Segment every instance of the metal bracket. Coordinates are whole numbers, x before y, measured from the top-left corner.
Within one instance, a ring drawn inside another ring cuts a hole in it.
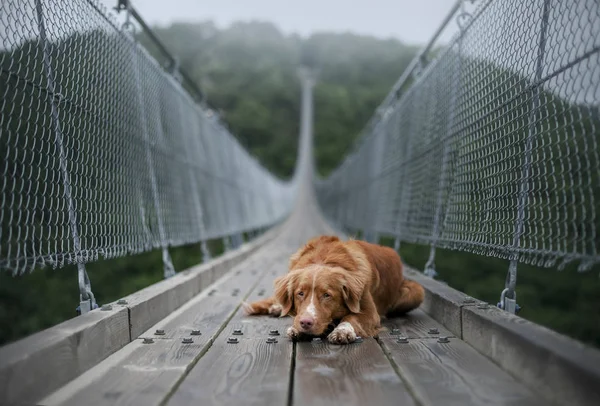
[[[91,289],[91,283],[90,281],[84,265],[81,262],[78,266],[78,276],[80,295],[80,304],[78,308],[77,307],[77,312],[79,315],[87,313],[94,309],[98,308],[94,295]]]
[[[513,297],[508,297],[509,289],[505,288],[501,294],[500,302],[498,302],[497,307],[510,313],[514,314],[518,314],[521,309],[516,300],[517,296],[516,291],[513,291],[512,294]]]
[[[163,263],[164,267],[164,278],[166,279],[175,275],[176,274],[174,266],[172,262],[170,254],[167,247],[163,247],[162,254]]]

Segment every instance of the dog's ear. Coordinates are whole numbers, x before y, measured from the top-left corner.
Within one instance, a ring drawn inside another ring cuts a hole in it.
[[[282,310],[280,316],[281,317],[288,315],[293,316],[295,312],[294,303],[294,297],[295,283],[296,279],[294,275],[290,273],[286,274],[286,275],[276,278],[274,282],[275,289],[274,290],[274,295],[278,303],[282,306]]]
[[[314,251],[317,246],[321,244],[325,244],[333,242],[340,241],[337,236],[325,236],[325,235],[310,239],[305,245],[298,250],[290,257],[289,264],[289,269],[293,269],[296,265],[301,257],[312,251]]]
[[[344,301],[349,310],[353,313],[360,313],[360,302],[363,295],[364,285],[361,280],[353,275],[346,275],[342,281],[342,293]]]

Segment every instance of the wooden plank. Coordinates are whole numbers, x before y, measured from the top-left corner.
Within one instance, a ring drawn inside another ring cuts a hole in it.
[[[379,338],[396,338],[399,336],[410,338],[436,338],[442,336],[454,337],[454,335],[440,323],[432,318],[420,309],[416,309],[406,315],[382,320],[382,326],[386,329],[379,334]],[[436,329],[437,333],[433,331],[430,329]]]
[[[235,266],[242,263],[254,253],[277,237],[282,230],[282,226],[276,226],[261,236],[236,250],[228,252],[205,264],[201,264],[179,273],[170,278],[150,286],[124,298],[128,302],[127,306],[130,313],[131,336],[134,340],[153,325],[181,306],[205,288],[207,282],[213,283]]]
[[[522,384],[517,381],[496,365],[459,339],[451,338],[449,343],[439,343],[437,339],[410,339],[408,343],[397,343],[395,339],[387,338],[379,341],[395,364],[401,375],[410,387],[421,405],[492,405],[538,405],[547,404]]]
[[[293,404],[300,405],[321,405],[342,404],[346,406],[357,405],[416,405],[407,388],[394,370],[378,344],[373,338],[369,338],[360,343],[338,346],[322,341],[301,342],[296,344],[296,357],[293,392]]]
[[[214,344],[189,373],[168,401],[167,405],[188,405],[192,404],[211,405],[228,405],[232,404],[255,405],[286,405],[289,396],[290,368],[292,360],[293,344],[285,335],[285,329],[289,324],[289,318],[255,317],[247,317],[240,308],[237,313],[215,340]],[[285,272],[288,255],[280,256],[280,259],[270,265],[248,300],[252,301],[272,294],[272,281],[276,276]],[[228,338],[237,338],[239,342],[235,344],[228,343]],[[277,330],[281,336],[269,336],[271,330]],[[269,337],[277,338],[277,343],[267,343]],[[235,329],[240,329],[243,335],[232,335]]]
[[[0,405],[21,402],[32,404],[90,368],[125,345],[130,341],[127,309],[121,307],[110,311],[94,311],[66,321],[56,326],[0,348]]]
[[[463,336],[465,341],[546,398],[550,402],[585,406],[600,405],[600,351],[509,313],[493,307],[484,310],[473,307],[463,308]]]
[[[462,331],[461,308],[465,306],[474,306],[476,303],[465,303],[464,299],[468,296],[464,294],[415,270],[405,266],[405,275],[409,278],[421,284],[425,290],[425,296],[424,301],[420,308],[434,319],[441,323],[457,337],[461,338]]]
[[[235,275],[236,269],[213,287],[218,290],[209,296],[212,286],[165,319],[159,322],[143,335],[154,339],[153,344],[143,344],[143,340],[139,338],[122,350],[128,354],[125,358],[118,354],[104,362],[44,400],[44,404],[84,405],[102,405],[108,402],[112,405],[159,405],[186,372],[206,351],[227,321],[231,317],[258,277],[242,264],[240,273]],[[189,328],[200,328],[202,334],[198,336],[190,336]],[[235,286],[240,286],[240,293],[233,297],[230,292]],[[165,329],[165,336],[154,336],[155,329]],[[193,343],[185,344],[181,341],[184,337],[193,339]]]

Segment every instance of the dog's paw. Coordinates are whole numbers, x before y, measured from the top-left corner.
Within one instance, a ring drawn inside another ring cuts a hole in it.
[[[294,341],[298,340],[300,333],[292,326],[287,329],[287,335],[290,339]]]
[[[246,315],[252,315],[256,314],[256,310],[251,304],[244,301],[243,303],[242,301],[242,307]]]
[[[357,336],[353,327],[350,323],[346,322],[341,322],[328,336],[328,341],[333,344],[348,344],[353,342],[356,340]]]
[[[268,310],[269,315],[273,317],[279,317],[281,314],[283,309],[281,305],[279,304],[274,304],[270,306]]]

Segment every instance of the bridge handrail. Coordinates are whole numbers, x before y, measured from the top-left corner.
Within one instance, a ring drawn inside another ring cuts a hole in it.
[[[401,241],[430,245],[430,256],[425,270],[428,275],[435,275],[435,247],[470,252],[510,260],[510,266],[499,306],[515,313],[517,309],[515,292],[517,263],[560,268],[577,261],[581,270],[587,270],[600,262],[600,218],[600,153],[598,148],[600,129],[600,45],[596,22],[600,17],[600,7],[597,2],[504,1],[482,0],[471,14],[466,11],[466,1],[458,1],[430,43],[417,55],[368,124],[354,150],[328,178],[316,180],[317,194],[322,208],[330,219],[349,230],[362,230],[368,239],[383,235],[395,237],[397,248]],[[428,61],[424,60],[440,32],[452,19],[455,15],[458,31],[449,44]]]
[[[150,30],[128,1],[121,1],[128,18],[123,25],[96,0],[76,0],[69,2],[42,0],[27,2],[11,0],[2,4],[0,39],[1,92],[0,154],[3,158],[0,167],[0,269],[21,273],[43,266],[60,267],[69,263],[78,264],[82,312],[94,307],[94,299],[84,264],[102,257],[111,258],[162,248],[166,276],[174,274],[167,247],[232,236],[233,243],[240,244],[242,233],[265,229],[284,219],[291,209],[297,181],[281,181],[271,174],[242,147],[207,106],[198,87],[198,105],[182,85],[180,75],[189,76],[172,65],[163,68],[140,44],[130,17],[142,22],[142,29]],[[205,259],[210,254],[203,244]]]

